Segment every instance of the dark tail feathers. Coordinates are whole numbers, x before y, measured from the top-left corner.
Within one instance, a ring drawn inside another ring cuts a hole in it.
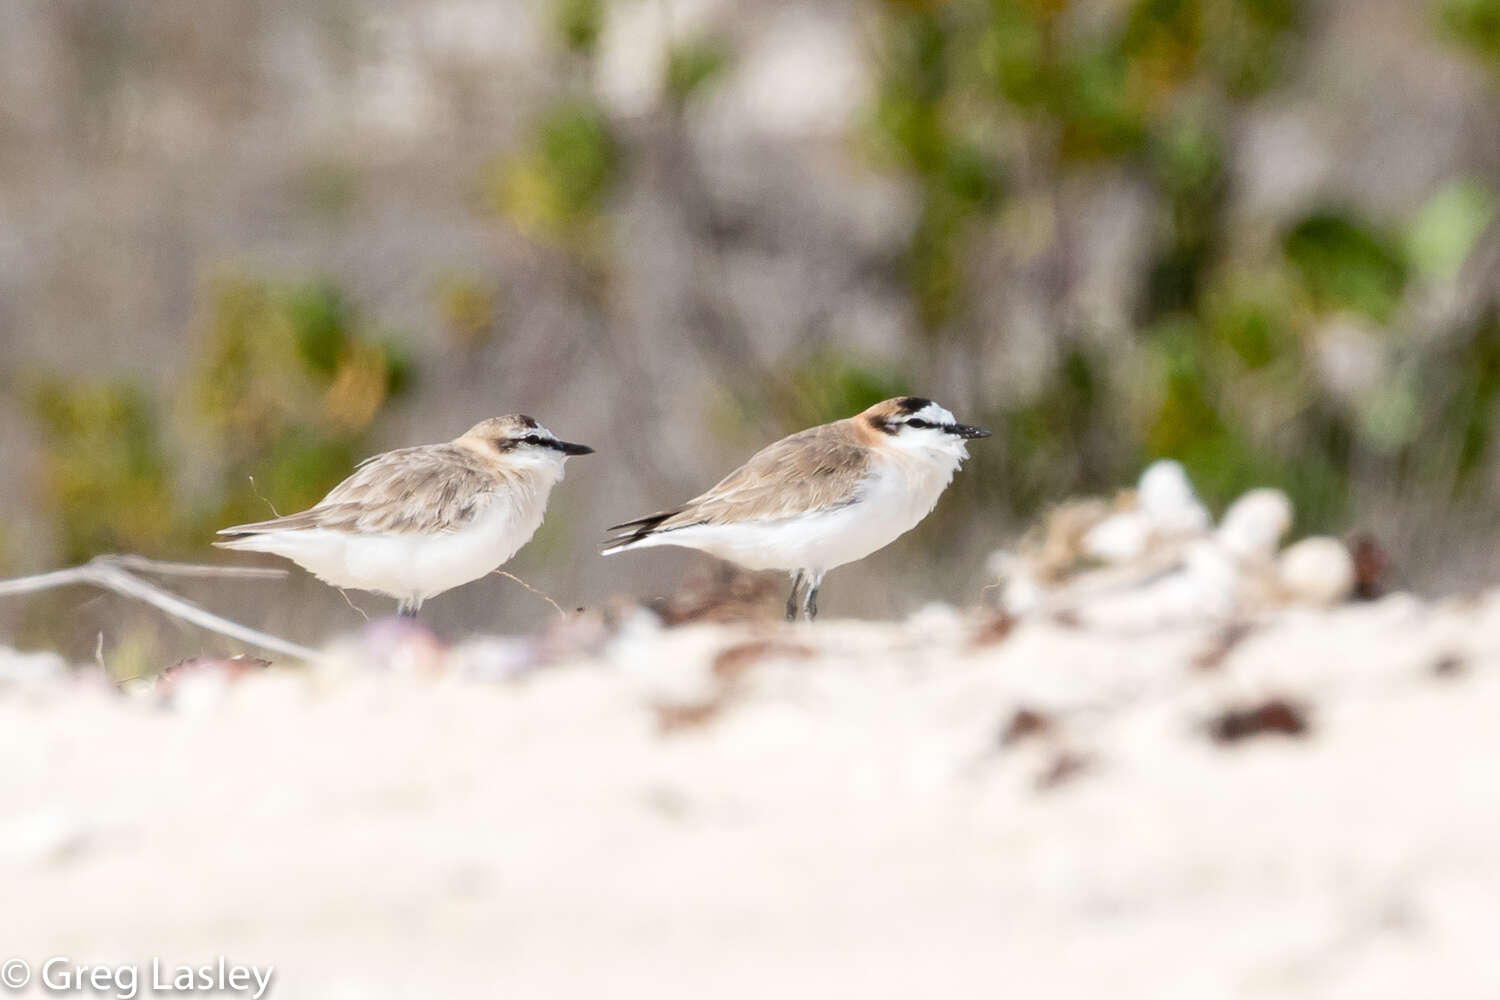
[[[669,510],[655,513],[610,526],[606,531],[623,533],[606,540],[601,551],[605,554],[624,548],[653,534],[661,524],[677,514],[679,510]]]

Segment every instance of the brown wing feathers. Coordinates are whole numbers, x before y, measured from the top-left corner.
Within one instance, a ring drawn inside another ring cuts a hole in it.
[[[851,421],[842,421],[801,431],[766,447],[709,490],[680,507],[614,525],[608,530],[626,532],[606,542],[606,552],[658,533],[701,524],[721,524],[778,519],[835,508],[856,501],[868,469],[869,449],[859,442]]]
[[[232,537],[276,531],[325,529],[356,533],[428,533],[454,530],[471,521],[492,499],[498,482],[496,474],[465,449],[446,445],[403,449],[375,456],[366,462],[311,509],[275,519],[223,529],[219,534]]]

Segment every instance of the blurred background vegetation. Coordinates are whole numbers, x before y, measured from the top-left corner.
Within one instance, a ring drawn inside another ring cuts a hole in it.
[[[1500,0],[795,0],[746,6],[721,0],[418,0],[366,5],[23,0],[0,9],[0,455],[6,463],[0,566],[14,573],[116,551],[203,558],[215,527],[309,505],[371,450],[450,437],[484,415],[522,410],[602,453],[573,465],[541,534],[511,567],[570,606],[668,589],[701,558],[664,551],[600,562],[592,555],[601,525],[692,495],[768,439],[903,391],[938,397],[963,417],[998,428],[931,520],[897,547],[831,581],[830,613],[893,614],[932,598],[973,601],[986,556],[1052,501],[1127,484],[1152,457],[1179,457],[1216,509],[1251,485],[1280,485],[1297,503],[1299,531],[1374,531],[1411,585],[1448,590],[1497,577],[1500,457],[1494,438],[1500,360]],[[287,587],[207,586],[198,598],[293,635],[317,637],[352,614],[341,600],[300,579]],[[39,640],[93,649],[97,632],[123,629],[113,599],[76,595],[0,608],[0,620]],[[432,602],[438,624],[527,628],[548,609],[496,578]],[[201,641],[175,632],[146,642],[154,655]]]

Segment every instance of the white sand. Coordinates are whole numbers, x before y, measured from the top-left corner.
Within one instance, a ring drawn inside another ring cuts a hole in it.
[[[937,608],[899,626],[837,622],[764,632],[777,644],[727,682],[709,669],[722,649],[754,638],[750,629],[701,626],[659,632],[637,621],[601,649],[505,682],[471,676],[536,661],[537,643],[499,641],[451,653],[391,639],[407,669],[369,670],[354,646],[316,670],[271,669],[228,684],[212,669],[177,682],[173,695],[125,696],[37,671],[1,670],[0,958],[206,962],[217,956],[277,966],[275,998],[602,997],[1500,997],[1500,782],[1500,592],[1478,601],[1427,606],[1405,596],[1326,612],[1284,612],[1245,637],[1214,670],[1191,666],[1216,640],[1206,625],[1131,637],[1032,623],[975,649],[975,624]],[[1213,716],[1276,694],[1307,707],[1307,736],[1264,735],[1223,746],[1206,734]],[[1019,706],[1049,714],[1052,731],[1002,747],[999,737]],[[1085,763],[1053,788],[1037,785],[1063,754]],[[708,717],[664,732],[660,719]]]

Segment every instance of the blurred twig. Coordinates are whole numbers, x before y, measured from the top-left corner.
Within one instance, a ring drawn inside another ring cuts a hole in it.
[[[152,574],[189,577],[201,577],[255,579],[284,579],[289,575],[287,570],[274,567],[257,567],[225,566],[161,561],[135,555],[111,555],[102,558],[130,571]]]
[[[566,619],[567,614],[561,606],[552,598],[544,592],[533,586],[511,573],[502,569],[496,569],[492,573],[508,578],[547,602],[556,610],[561,618]]]
[[[367,623],[370,620],[369,615],[360,607],[353,602],[344,588],[336,587],[337,591],[351,609],[356,611]]]
[[[261,578],[285,575],[281,570],[168,563],[128,556],[100,556],[83,565],[0,582],[0,597],[33,593],[61,587],[84,584],[100,587],[144,602],[173,617],[256,647],[302,660],[312,660],[316,654],[310,648],[248,627],[211,613],[134,575],[131,570],[169,575],[206,577]]]

